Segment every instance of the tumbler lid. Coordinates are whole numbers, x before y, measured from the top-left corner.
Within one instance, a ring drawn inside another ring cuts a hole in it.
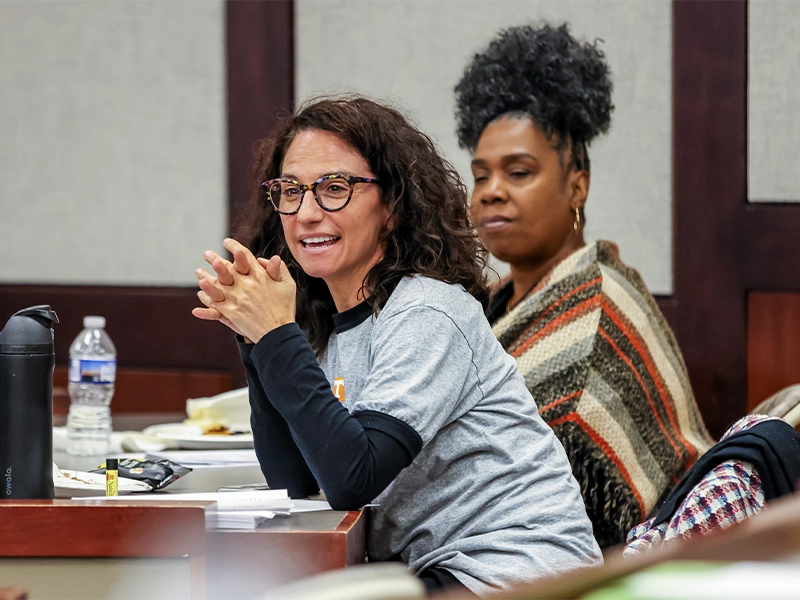
[[[0,333],[0,354],[13,354],[17,355],[32,354],[54,354],[54,348],[52,323],[59,323],[57,315],[49,305],[38,305],[21,310],[13,315]]]

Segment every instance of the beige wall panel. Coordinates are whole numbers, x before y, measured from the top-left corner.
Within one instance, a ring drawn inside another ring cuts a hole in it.
[[[0,204],[3,216],[0,220],[0,283],[29,283],[195,285],[194,269],[202,264],[202,250],[220,246],[227,227],[224,89],[224,6],[222,0],[188,2],[134,1],[0,1]]]
[[[318,94],[354,91],[389,100],[406,109],[437,142],[470,185],[469,154],[458,148],[455,133],[453,89],[471,56],[485,46],[500,28],[548,19],[553,22],[570,21],[574,34],[589,39],[602,38],[615,83],[614,102],[616,106],[610,133],[592,146],[592,187],[587,208],[587,237],[616,240],[624,260],[641,271],[651,290],[659,294],[672,292],[671,128],[671,3],[666,0],[575,0],[571,1],[413,0],[382,1],[327,0],[296,0],[296,90],[299,100]]]
[[[796,0],[751,0],[748,4],[748,195],[750,202],[800,202],[800,162],[797,157],[800,138],[800,3]]]

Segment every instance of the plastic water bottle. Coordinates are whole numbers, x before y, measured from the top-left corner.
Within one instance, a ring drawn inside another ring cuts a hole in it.
[[[86,316],[83,322],[84,328],[70,347],[69,377],[68,390],[71,401],[67,422],[67,452],[72,455],[87,456],[101,456],[108,452],[112,428],[111,423],[110,404],[114,391],[116,371],[116,349],[105,329],[105,318],[97,316]]]

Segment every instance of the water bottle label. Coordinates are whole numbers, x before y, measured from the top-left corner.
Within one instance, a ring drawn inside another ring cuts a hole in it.
[[[68,377],[70,382],[77,383],[83,383],[106,384],[115,382],[116,366],[116,360],[92,360],[70,359]]]

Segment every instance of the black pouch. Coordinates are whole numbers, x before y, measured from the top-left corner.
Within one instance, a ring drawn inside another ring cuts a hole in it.
[[[146,482],[155,490],[161,489],[172,483],[184,475],[192,471],[192,469],[165,459],[155,461],[127,458],[119,460],[118,475],[122,477]],[[105,462],[101,467],[89,472],[98,473],[105,473]]]

